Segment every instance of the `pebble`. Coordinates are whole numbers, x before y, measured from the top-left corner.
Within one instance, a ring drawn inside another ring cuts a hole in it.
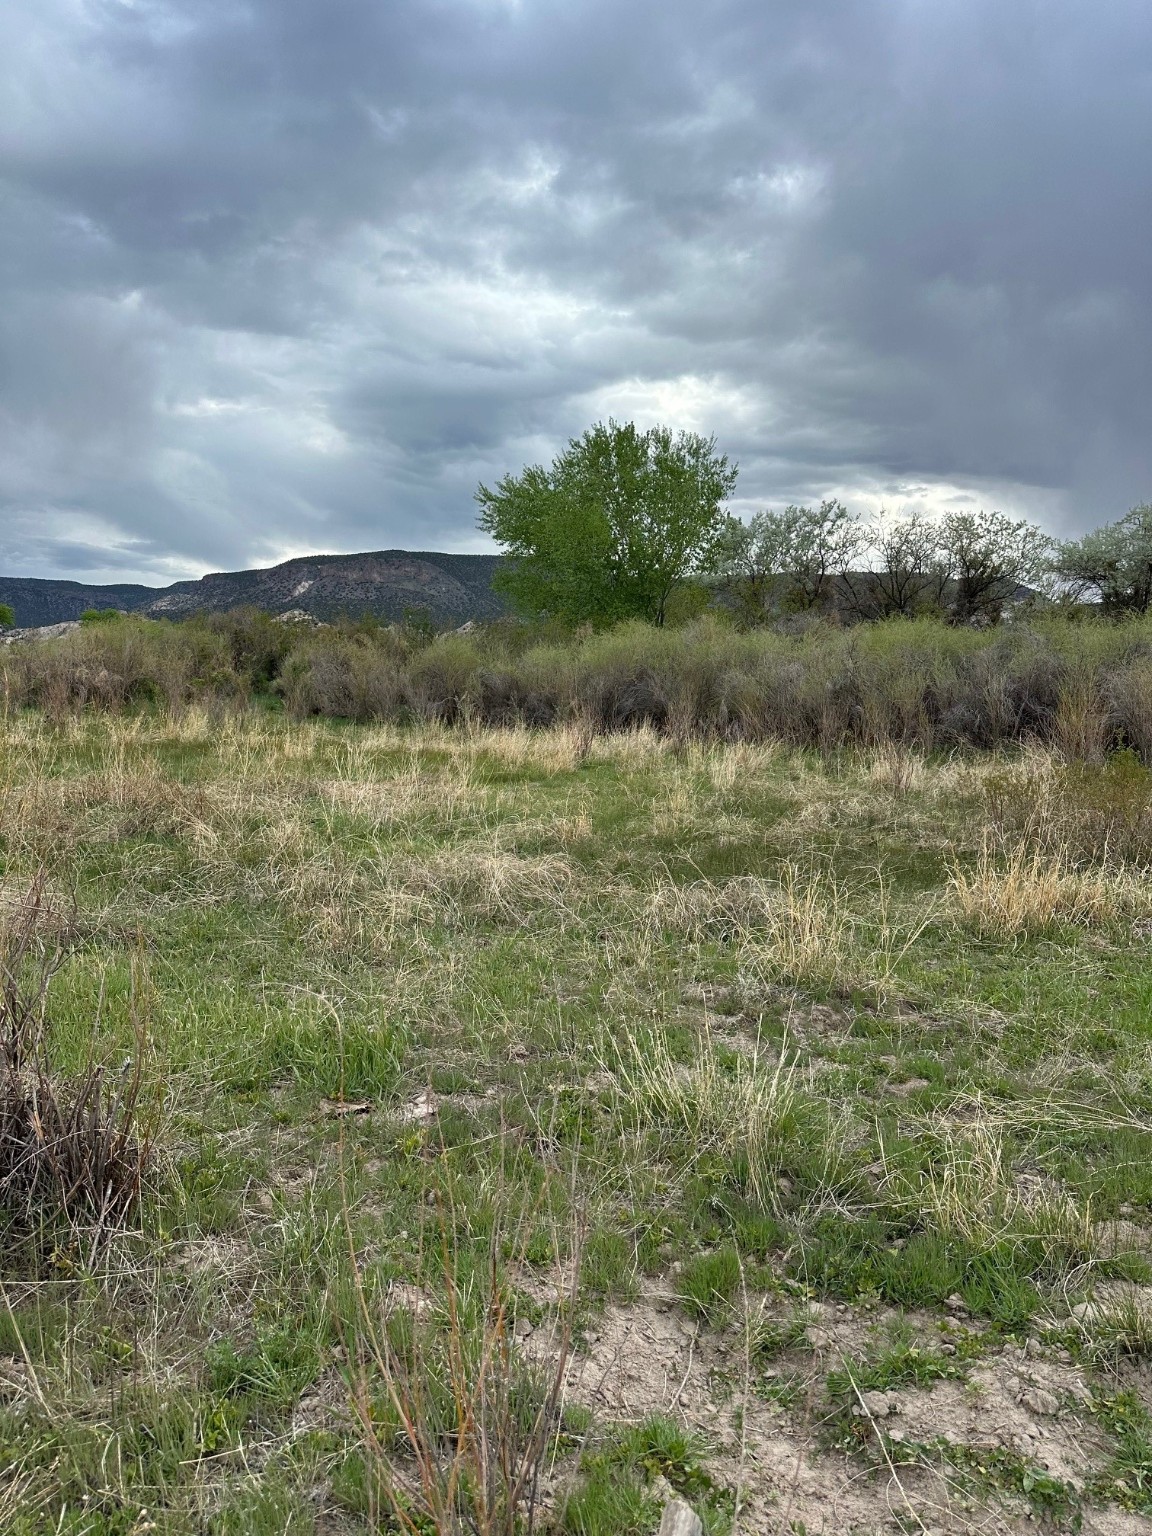
[[[1055,1416],[1059,1411],[1059,1399],[1051,1392],[1042,1388],[1034,1387],[1024,1392],[1020,1400],[1025,1407],[1037,1414],[1047,1416]]]

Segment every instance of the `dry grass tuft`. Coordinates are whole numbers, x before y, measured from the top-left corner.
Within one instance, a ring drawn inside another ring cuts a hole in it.
[[[923,788],[929,776],[923,758],[895,741],[881,743],[872,754],[868,769],[869,780],[877,788],[895,797],[901,798]]]
[[[532,1536],[541,1513],[541,1477],[560,1428],[579,1274],[581,1237],[573,1232],[567,1295],[562,1295],[543,1356],[528,1357],[517,1342],[516,1313],[501,1254],[513,1255],[513,1269],[522,1267],[530,1218],[522,1231],[496,1231],[485,1264],[463,1270],[450,1228],[456,1213],[438,1200],[440,1282],[434,1295],[407,1284],[396,1288],[382,1310],[373,1303],[359,1269],[354,1276],[359,1305],[358,1365],[353,1378],[353,1406],[361,1428],[368,1473],[367,1490],[371,1523],[415,1536]]]
[[[844,991],[859,988],[883,990],[890,982],[896,966],[935,915],[936,902],[923,903],[912,921],[904,923],[895,916],[887,885],[869,896],[871,910],[866,921],[854,912],[847,891],[825,870],[787,862],[775,881],[757,876],[734,877],[722,882],[662,883],[647,897],[644,908],[650,933],[656,938],[670,930],[695,943],[726,939],[738,947],[743,974],[756,986],[781,982],[798,986],[831,987]]]
[[[500,849],[462,848],[403,863],[395,873],[385,871],[385,881],[401,897],[475,920],[513,922],[524,922],[542,913],[557,914],[569,908],[579,892],[578,873],[564,856],[552,854],[524,856]]]
[[[386,779],[343,777],[320,782],[316,790],[327,810],[364,820],[375,828],[408,827],[414,820],[432,819],[441,827],[453,826],[475,811],[481,797],[468,763],[454,763],[448,770],[437,772],[422,771],[415,762]]]
[[[650,925],[658,932],[670,930],[693,942],[747,934],[767,925],[780,899],[780,887],[776,882],[753,876],[743,876],[720,882],[700,880],[683,884],[667,879],[656,887],[645,899],[644,911]]]
[[[1042,932],[1059,923],[1089,927],[1148,912],[1152,898],[1143,876],[1129,870],[1083,869],[1074,866],[1065,849],[1048,849],[1023,840],[999,853],[986,832],[974,865],[967,869],[953,862],[948,888],[953,907],[959,918],[985,936],[1016,936]]]
[[[843,889],[825,870],[803,870],[791,861],[781,869],[778,900],[768,910],[763,930],[745,935],[745,951],[755,966],[772,975],[800,982],[816,980],[846,981],[854,969],[852,962],[853,925]]]
[[[978,1251],[990,1251],[1005,1240],[1040,1239],[1049,1250],[1086,1258],[1097,1254],[1101,1243],[1088,1205],[1080,1205],[1056,1184],[1023,1185],[1012,1164],[1007,1121],[979,1100],[971,1100],[962,1128],[944,1113],[930,1118],[922,1128],[932,1155],[922,1170],[915,1172],[906,1164],[885,1165],[881,1183],[887,1197],[925,1226],[947,1238],[959,1239]]]

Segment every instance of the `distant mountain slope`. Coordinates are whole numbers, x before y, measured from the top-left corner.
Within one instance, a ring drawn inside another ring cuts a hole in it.
[[[18,625],[32,627],[73,620],[88,608],[115,607],[152,616],[179,618],[198,612],[220,612],[240,606],[254,606],[272,613],[301,609],[321,619],[372,614],[386,620],[400,620],[406,611],[421,610],[436,624],[449,625],[495,618],[508,611],[503,599],[492,589],[491,580],[501,562],[498,556],[391,550],[361,554],[300,557],[270,568],[211,575],[161,588],[125,584],[102,586],[34,578],[0,578],[0,602],[12,605]]]
[[[89,608],[117,608],[135,611],[156,596],[157,589],[139,585],[124,584],[103,586],[83,584],[75,581],[0,577],[0,603],[8,604],[14,609],[17,625],[34,627],[66,622],[78,618],[80,613]]]

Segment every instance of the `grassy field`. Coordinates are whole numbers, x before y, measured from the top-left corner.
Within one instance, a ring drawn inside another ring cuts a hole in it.
[[[63,1101],[97,1061],[106,1120],[137,1068],[142,1077],[121,1159],[151,1140],[141,1197],[124,1218],[101,1220],[50,1177],[29,1190],[8,1152],[0,1294],[0,1530],[92,1536],[403,1531],[646,1536],[674,1489],[719,1533],[1080,1530],[1116,1536],[1152,1529],[1152,884],[1152,774],[1127,753],[1090,768],[1038,750],[926,759],[896,748],[825,754],[766,745],[674,744],[649,733],[377,727],[196,713],[9,719],[0,728],[0,930],[8,1010],[47,989],[41,1063]],[[26,1093],[29,1067],[9,1062],[7,1098]]]

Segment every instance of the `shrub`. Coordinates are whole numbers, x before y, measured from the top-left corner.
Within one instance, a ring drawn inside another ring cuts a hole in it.
[[[0,1206],[11,1233],[34,1235],[57,1218],[86,1227],[96,1239],[131,1215],[153,1155],[153,1129],[142,1114],[142,1031],[137,1031],[137,1052],[114,1074],[92,1060],[71,1077],[62,1077],[51,1066],[46,1047],[48,1028],[46,1001],[50,981],[63,959],[60,916],[46,899],[46,879],[41,872],[0,928]]]
[[[225,641],[202,626],[177,626],[117,615],[116,623],[96,623],[60,637],[10,646],[0,661],[0,677],[9,700],[18,705],[37,705],[56,719],[82,707],[118,708],[129,702],[156,702],[177,709],[198,699],[216,697],[239,702],[245,691],[233,668]]]
[[[41,706],[53,714],[153,700],[174,708],[209,697],[233,704],[273,688],[291,713],[366,721],[426,720],[537,727],[578,719],[590,733],[650,728],[677,741],[702,738],[782,741],[829,750],[854,745],[918,748],[991,748],[1034,741],[1053,746],[1067,762],[1100,763],[1119,745],[1152,763],[1152,618],[1112,623],[1056,616],[980,632],[928,618],[887,620],[845,629],[816,618],[792,634],[770,629],[741,632],[724,618],[708,613],[676,629],[632,621],[607,632],[561,634],[555,626],[499,624],[432,636],[410,625],[286,626],[251,611],[172,623],[122,616],[55,639],[21,643],[0,650],[0,681],[9,704]]]

